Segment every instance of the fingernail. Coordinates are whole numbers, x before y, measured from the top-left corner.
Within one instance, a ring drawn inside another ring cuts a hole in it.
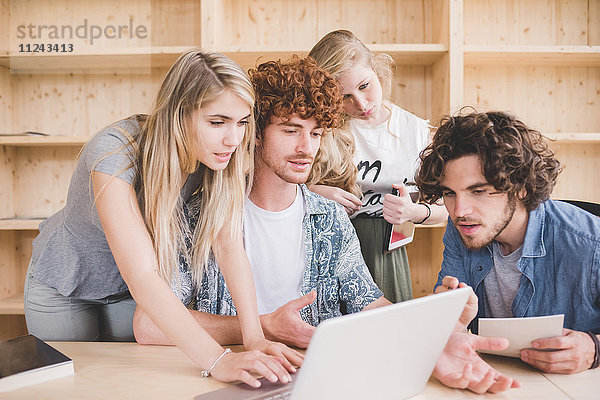
[[[291,368],[294,373],[297,372],[296,368],[295,368],[292,366]]]
[[[260,381],[256,381],[254,384],[255,389],[256,388],[259,388],[261,385]]]
[[[277,379],[278,379],[276,375],[272,374],[274,375],[271,375],[270,380],[273,381],[277,381]]]
[[[536,348],[540,347],[539,346],[539,343],[537,342],[532,342],[532,346]]]

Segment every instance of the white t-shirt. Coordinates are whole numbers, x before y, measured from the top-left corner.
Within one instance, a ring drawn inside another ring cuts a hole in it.
[[[255,281],[259,314],[270,313],[286,303],[301,296],[301,286],[305,269],[305,242],[302,224],[305,213],[304,199],[301,190],[297,186],[297,195],[291,206],[284,210],[277,212],[270,212],[258,207],[246,198],[244,217],[244,241],[246,252],[249,258]]]
[[[391,110],[390,118],[378,126],[372,127],[357,119],[352,119],[350,125],[356,144],[356,153],[353,159],[358,169],[357,181],[360,185],[364,196],[362,208],[352,217],[365,213],[371,216],[381,216],[383,204],[384,195],[392,191],[392,184],[400,182],[413,182],[418,163],[419,152],[426,147],[430,139],[430,127],[428,121],[420,118],[408,112],[393,104],[387,102],[383,104]]]

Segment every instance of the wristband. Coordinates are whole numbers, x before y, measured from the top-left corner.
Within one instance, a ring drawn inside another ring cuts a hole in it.
[[[214,362],[208,370],[202,370],[201,372],[201,376],[206,378],[210,376],[212,371],[217,364],[224,356],[232,351],[230,348],[226,348],[223,352]]]
[[[595,369],[596,367],[597,369],[600,364],[600,341],[598,338],[594,333],[590,332],[586,332],[592,339],[594,343],[595,349],[594,358],[591,366],[590,369]]]
[[[428,220],[431,215],[431,209],[429,205],[425,203],[420,203],[418,204],[424,205],[427,209],[427,214],[425,218],[419,222],[415,222],[415,224],[422,224],[426,221]]]

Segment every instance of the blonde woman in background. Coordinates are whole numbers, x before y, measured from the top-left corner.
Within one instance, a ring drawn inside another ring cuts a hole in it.
[[[386,223],[399,224],[407,220],[419,224],[436,224],[446,219],[447,213],[443,206],[412,202],[404,183],[413,182],[419,153],[428,144],[430,128],[428,122],[389,102],[391,93],[393,60],[386,54],[373,54],[351,31],[339,30],[325,35],[313,48],[309,54],[340,83],[343,96],[346,126],[322,143],[323,152],[320,159],[316,161],[309,182],[311,190],[343,205],[351,217],[361,243],[364,258],[375,281],[390,301],[397,302],[413,298],[407,254],[404,247],[387,254],[383,253],[385,237]],[[392,187],[398,189],[399,196],[391,195]]]
[[[257,372],[272,381],[288,382],[294,369],[286,357],[300,364],[302,356],[282,344],[266,341],[259,323],[254,285],[248,260],[242,246],[241,227],[247,175],[251,171],[255,137],[253,114],[254,92],[247,75],[239,65],[221,54],[194,50],[182,55],[168,72],[158,92],[152,112],[148,116],[136,115],[114,123],[93,136],[83,150],[72,178],[65,207],[42,224],[34,246],[25,286],[25,311],[29,332],[46,340],[134,340],[132,321],[136,304],[183,351],[209,374],[222,381],[241,380],[253,386],[261,385],[249,372]],[[220,265],[239,312],[246,353],[232,353],[220,346],[195,320],[183,304],[196,295],[178,283],[179,251],[193,264],[193,279],[200,282],[206,264],[214,257]],[[195,231],[190,233],[183,216],[184,202],[197,191],[201,192],[203,212]],[[186,252],[186,241],[193,250]]]

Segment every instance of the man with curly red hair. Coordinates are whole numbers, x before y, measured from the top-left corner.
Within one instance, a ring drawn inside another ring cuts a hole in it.
[[[267,323],[266,330],[281,328],[276,332],[269,332],[281,340],[306,347],[315,326],[325,319],[341,315],[343,310],[350,313],[390,304],[373,281],[361,255],[358,239],[343,208],[309,191],[305,185],[318,152],[322,136],[332,134],[331,130],[339,125],[342,114],[342,98],[336,82],[310,58],[294,58],[288,62],[265,62],[249,72],[256,94],[256,108],[257,138],[253,186],[245,205],[244,231],[245,247],[251,263],[258,295],[259,314],[269,315],[288,303],[290,313],[278,312],[279,316],[296,317],[295,324]],[[290,330],[291,325],[301,329]]]
[[[579,208],[564,202],[548,200],[562,168],[540,133],[530,128],[510,114],[502,112],[473,113],[447,117],[437,130],[432,142],[421,154],[421,166],[417,176],[417,181],[422,197],[431,204],[442,197],[450,216],[444,237],[444,258],[435,291],[439,292],[465,285],[473,286],[478,298],[478,314],[471,327],[476,333],[478,317],[510,318],[564,314],[564,336],[534,340],[531,348],[520,351],[522,360],[545,372],[572,373],[597,367],[600,362],[600,224],[599,218]]]

